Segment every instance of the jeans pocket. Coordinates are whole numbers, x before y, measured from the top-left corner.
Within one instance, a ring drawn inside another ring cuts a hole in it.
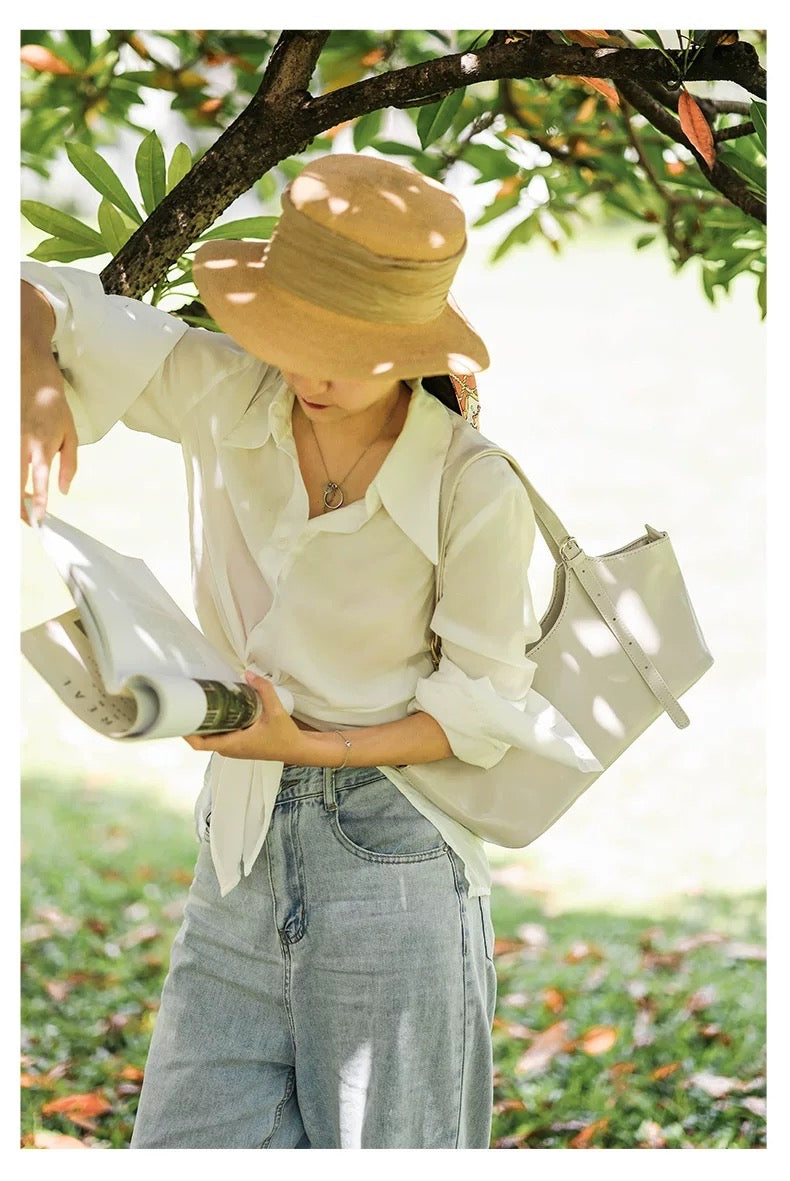
[[[334,831],[343,846],[358,857],[375,862],[402,863],[427,860],[442,856],[446,849],[446,844],[436,827],[412,805],[394,784],[382,775],[371,782],[338,791],[336,797],[337,807],[334,813]]]

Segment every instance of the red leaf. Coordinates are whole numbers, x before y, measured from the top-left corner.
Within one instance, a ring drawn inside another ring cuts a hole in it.
[[[711,169],[716,159],[716,150],[711,129],[709,124],[697,102],[684,87],[680,93],[678,101],[678,110],[681,126],[690,143],[694,146]]]

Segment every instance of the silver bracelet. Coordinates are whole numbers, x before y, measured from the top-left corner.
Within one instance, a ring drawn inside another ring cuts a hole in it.
[[[344,736],[339,730],[332,731],[340,736],[346,747],[346,751],[344,761],[335,769],[342,769],[346,767],[351,747],[351,741]]]

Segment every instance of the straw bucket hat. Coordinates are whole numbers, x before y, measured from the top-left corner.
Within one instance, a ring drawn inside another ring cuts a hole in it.
[[[202,301],[220,328],[250,353],[279,368],[318,379],[365,380],[377,377],[409,378],[478,371],[490,364],[486,347],[449,297],[450,285],[466,248],[466,222],[458,201],[444,186],[412,169],[371,156],[336,153],[310,162],[282,195],[282,216],[269,242],[213,240],[200,247],[194,259],[193,274]]]

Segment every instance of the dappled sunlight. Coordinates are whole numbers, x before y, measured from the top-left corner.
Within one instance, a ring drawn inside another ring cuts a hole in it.
[[[387,202],[402,212],[406,212],[408,208],[402,197],[396,194],[382,190],[380,196]]]
[[[616,738],[621,739],[625,737],[625,727],[605,698],[597,694],[592,701],[592,715],[597,724]]]
[[[236,305],[245,305],[251,303],[258,297],[258,293],[252,292],[229,292],[226,297],[229,303]]]

